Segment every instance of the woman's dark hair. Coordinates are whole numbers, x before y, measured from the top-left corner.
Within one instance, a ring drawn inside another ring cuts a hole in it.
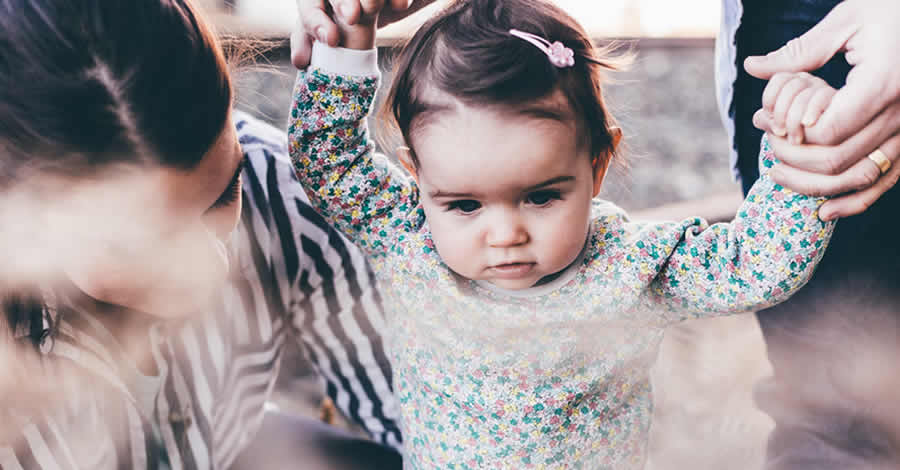
[[[126,163],[188,169],[195,167],[220,135],[226,123],[232,102],[232,83],[222,49],[190,0],[0,0],[0,192],[9,189],[28,175],[50,173],[76,177],[90,175],[108,165]],[[0,291],[0,304],[9,332],[25,329],[33,342],[43,333],[35,327],[47,313],[40,296]]]
[[[51,167],[65,173],[82,172],[108,163],[137,162],[189,169],[197,164],[222,131],[232,102],[231,82],[222,49],[189,0],[0,0],[0,153],[3,178],[18,178],[18,169]]]
[[[593,156],[612,156],[615,151],[611,129],[615,124],[606,107],[600,87],[604,72],[617,69],[622,60],[607,56],[609,51],[595,48],[584,29],[564,11],[544,0],[457,0],[422,26],[401,51],[394,65],[396,73],[384,110],[387,120],[396,124],[406,143],[412,147],[411,136],[434,114],[446,109],[445,104],[435,102],[434,91],[448,95],[468,106],[489,107],[531,114],[555,114],[550,110],[535,109],[534,105],[558,92],[563,95],[576,120],[580,139]],[[551,64],[546,54],[533,45],[508,33],[512,28],[541,36],[551,42],[559,41],[575,52],[575,66],[567,68],[558,68]]]

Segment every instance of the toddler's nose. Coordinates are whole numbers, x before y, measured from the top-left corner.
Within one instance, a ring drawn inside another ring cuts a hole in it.
[[[528,231],[516,215],[509,214],[505,214],[495,218],[492,222],[492,226],[488,229],[487,242],[489,246],[496,247],[504,247],[521,245],[527,243],[529,239]]]

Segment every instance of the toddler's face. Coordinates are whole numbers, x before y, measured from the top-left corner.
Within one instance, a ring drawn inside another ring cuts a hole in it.
[[[416,173],[422,196],[422,202],[437,250],[445,263],[455,272],[469,279],[487,281],[505,289],[522,289],[532,287],[545,277],[559,272],[575,261],[584,245],[589,227],[591,200],[595,193],[595,177],[602,178],[605,167],[594,171],[591,156],[578,145],[575,123],[526,115],[515,115],[462,106],[455,110],[444,113],[415,133],[414,144],[419,163]]]

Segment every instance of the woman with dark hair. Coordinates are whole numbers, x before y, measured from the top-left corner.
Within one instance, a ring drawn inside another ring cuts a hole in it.
[[[7,249],[0,272],[3,317],[2,346],[5,377],[1,383],[0,468],[227,468],[258,432],[286,345],[294,340],[314,365],[338,407],[367,430],[382,447],[269,416],[262,427],[306,437],[308,442],[339,442],[330,452],[363,451],[369,464],[398,466],[400,439],[389,371],[379,333],[383,317],[372,275],[360,254],[312,211],[287,159],[284,134],[232,109],[232,85],[223,50],[190,0],[140,0],[129,2],[49,0],[0,0],[0,240]]]

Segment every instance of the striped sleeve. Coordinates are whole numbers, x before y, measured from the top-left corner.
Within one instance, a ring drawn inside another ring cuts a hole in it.
[[[70,446],[71,442],[76,437],[67,435],[60,423],[47,413],[37,413],[27,419],[21,417],[4,420],[4,426],[11,426],[14,422],[15,430],[12,434],[9,429],[4,430],[4,442],[0,443],[0,470],[54,470],[83,468],[84,458],[76,459]]]
[[[265,201],[252,201],[256,209],[268,214],[262,218],[271,233],[270,252],[277,285],[300,346],[325,384],[327,393],[345,415],[365,428],[377,442],[399,448],[402,441],[398,425],[399,409],[391,387],[391,371],[383,345],[384,317],[373,274],[361,252],[333,229],[310,206],[306,195],[296,177],[282,145],[250,145],[244,144],[249,170],[244,184],[256,189],[255,194],[266,194]],[[254,140],[242,136],[242,142]],[[281,139],[286,143],[286,137],[282,132]]]

